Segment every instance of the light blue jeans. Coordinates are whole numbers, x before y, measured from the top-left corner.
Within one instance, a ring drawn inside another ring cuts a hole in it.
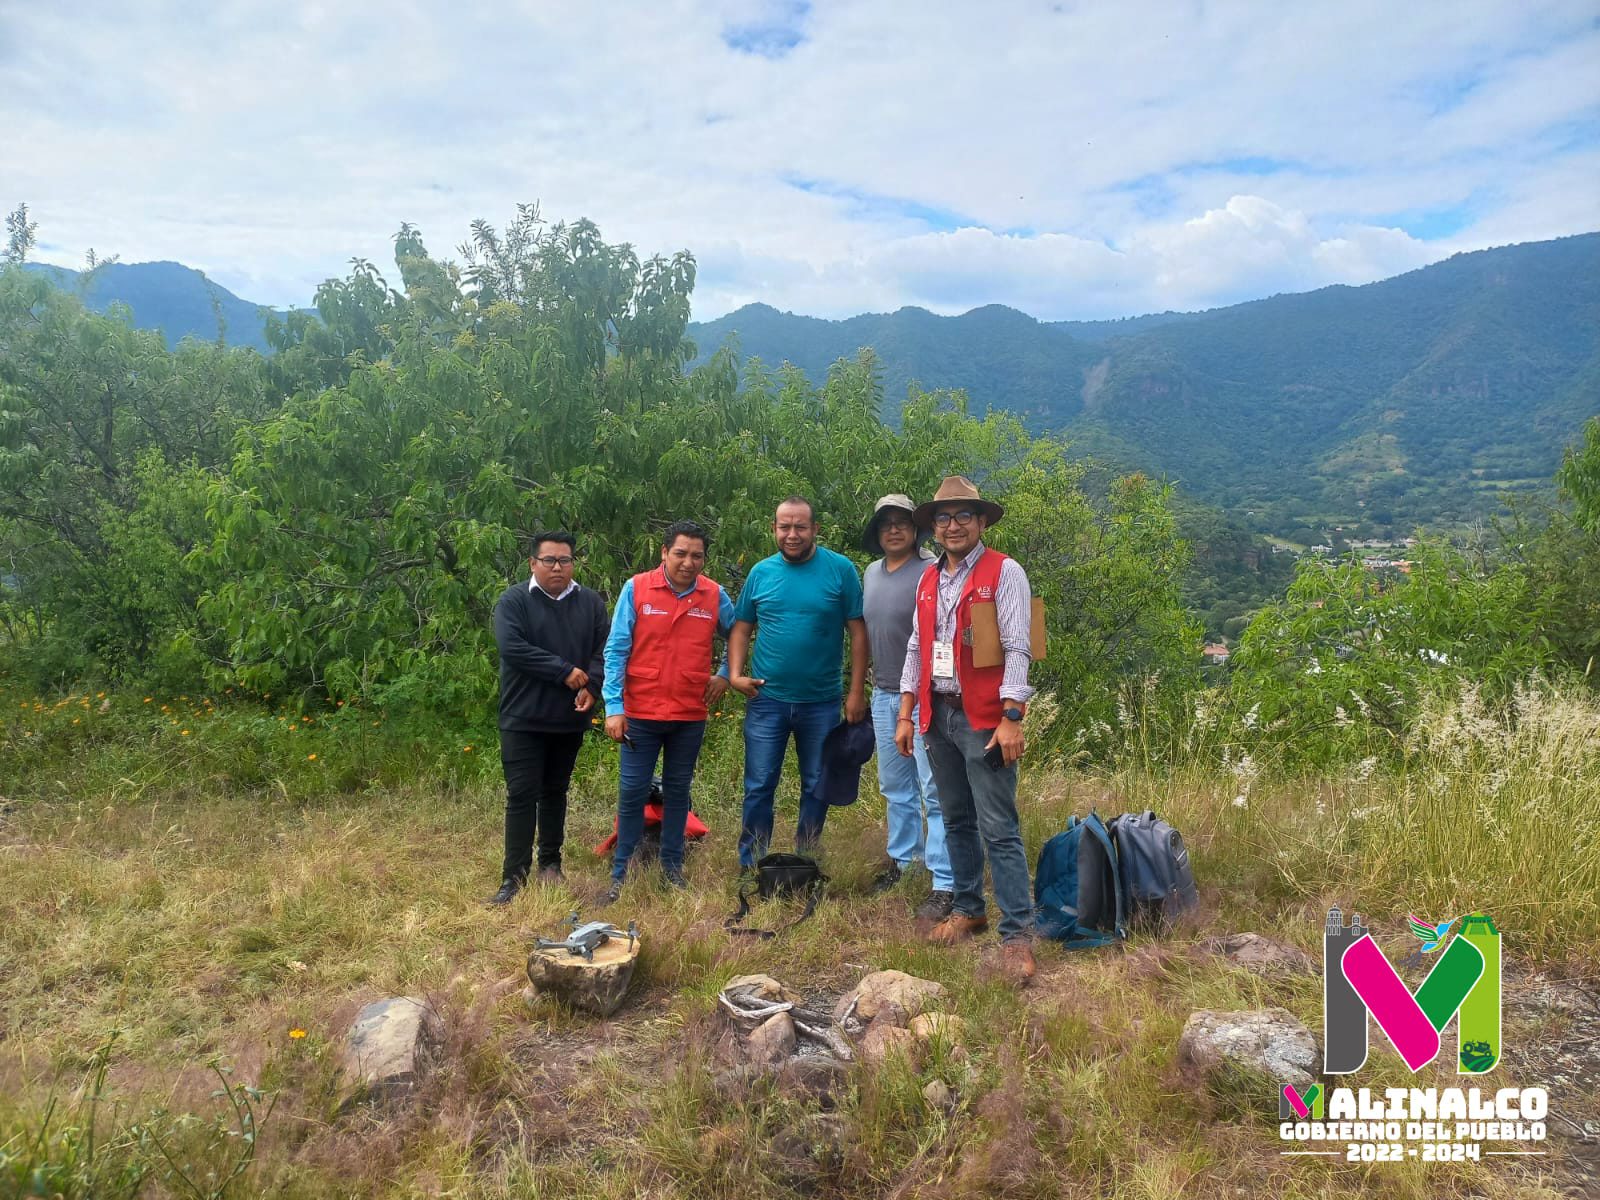
[[[900,701],[900,692],[874,689],[870,703],[876,738],[879,787],[886,799],[887,855],[903,869],[914,861],[923,861],[933,875],[933,889],[954,892],[954,878],[946,845],[944,823],[933,779],[932,769],[921,733],[915,736],[913,758],[901,757],[894,740]]]

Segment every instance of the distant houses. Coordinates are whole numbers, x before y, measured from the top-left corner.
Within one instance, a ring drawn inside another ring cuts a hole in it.
[[[1226,644],[1218,643],[1205,643],[1202,649],[1202,661],[1205,666],[1220,665],[1228,661],[1231,652]]]

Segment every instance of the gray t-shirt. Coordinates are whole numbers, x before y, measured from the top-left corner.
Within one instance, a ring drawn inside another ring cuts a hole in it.
[[[875,560],[865,569],[863,577],[864,613],[872,661],[873,682],[876,689],[898,693],[914,617],[917,585],[928,564],[936,557],[925,549],[919,549],[919,556],[904,563],[893,572],[886,570],[884,559]]]

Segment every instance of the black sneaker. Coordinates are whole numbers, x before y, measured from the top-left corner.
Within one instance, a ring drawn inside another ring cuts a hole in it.
[[[914,913],[916,919],[938,922],[951,915],[953,905],[953,892],[944,890],[936,889],[931,891]]]
[[[619,900],[623,887],[622,881],[613,881],[610,886],[603,899],[602,903],[608,905],[615,903]]]
[[[902,868],[898,864],[890,862],[874,876],[869,893],[876,895],[884,893],[890,890],[897,885],[903,874]]]
[[[671,867],[663,867],[663,875],[668,885],[677,889],[687,889],[688,882],[681,868]]]
[[[491,905],[500,906],[508,904],[521,889],[522,885],[520,881],[513,878],[504,880],[496,893],[486,902]]]

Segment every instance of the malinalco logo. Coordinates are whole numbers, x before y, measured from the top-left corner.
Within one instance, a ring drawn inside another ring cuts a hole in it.
[[[1337,906],[1328,911],[1324,934],[1324,1074],[1347,1075],[1364,1067],[1369,1053],[1369,1016],[1388,1038],[1410,1070],[1416,1072],[1436,1058],[1443,1045],[1443,1033],[1453,1019],[1457,1024],[1457,1071],[1461,1074],[1483,1074],[1495,1068],[1501,1054],[1501,936],[1489,916],[1478,913],[1461,918],[1461,927],[1413,994],[1355,913],[1347,927]],[[1280,1098],[1280,1118],[1322,1119],[1322,1089],[1312,1086],[1303,1096],[1290,1084]],[[1455,920],[1434,924],[1410,918],[1411,932],[1425,942],[1419,953],[1431,953],[1448,937]]]

